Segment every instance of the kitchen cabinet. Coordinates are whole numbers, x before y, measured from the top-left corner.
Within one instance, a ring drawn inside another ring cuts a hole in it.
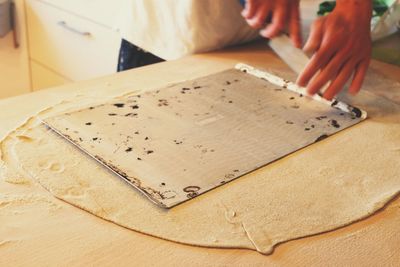
[[[0,98],[8,97],[76,81],[86,80],[116,72],[119,49],[121,39],[119,33],[113,29],[114,21],[120,8],[119,1],[93,0],[89,1],[69,0],[15,0],[17,8],[17,32],[20,45],[18,49],[13,49],[12,34],[8,34],[5,38],[0,39]]]
[[[89,8],[87,2],[77,1],[64,1],[56,0],[52,1],[30,0],[25,0],[26,8],[31,72],[34,90],[42,89],[50,85],[57,85],[72,81],[86,80],[116,72],[120,40],[119,34],[112,29],[111,19],[107,22],[98,19],[105,7],[100,5]],[[110,12],[115,3],[108,2],[109,8],[105,10]],[[39,77],[39,75],[50,74],[48,78]],[[86,1],[95,5],[96,1]]]

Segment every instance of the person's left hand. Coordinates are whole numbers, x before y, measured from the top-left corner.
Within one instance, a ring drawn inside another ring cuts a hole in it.
[[[247,23],[252,27],[260,30],[260,35],[270,39],[275,37],[280,33],[287,29],[294,45],[299,48],[302,46],[300,19],[299,4],[299,0],[246,0],[245,7],[241,15],[246,19]]]

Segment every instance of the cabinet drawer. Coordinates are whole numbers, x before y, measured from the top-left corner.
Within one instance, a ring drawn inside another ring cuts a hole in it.
[[[33,91],[37,91],[39,90],[57,86],[67,83],[72,82],[65,78],[61,76],[62,75],[57,74],[43,66],[33,61],[30,62],[31,70],[31,78]]]
[[[116,69],[120,39],[119,34],[110,29],[61,10],[37,0],[27,0],[26,3],[28,32],[30,53],[31,58],[65,77],[74,81],[89,79],[100,76],[115,73]]]
[[[78,0],[38,0],[68,12],[79,16],[105,26],[109,28],[114,28],[116,20],[116,16],[120,11],[122,5],[120,0],[116,1],[104,0],[84,0],[86,1]]]

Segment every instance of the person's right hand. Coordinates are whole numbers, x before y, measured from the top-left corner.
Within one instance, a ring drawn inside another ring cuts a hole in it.
[[[348,80],[352,78],[352,82],[348,91],[354,95],[360,90],[369,65],[372,46],[370,32],[370,24],[372,12],[372,2],[368,0],[337,0],[335,10],[330,14],[320,18],[315,21],[312,27],[310,36],[304,48],[305,51],[314,53],[309,63],[299,77],[297,83],[301,86],[307,86],[308,93],[312,95],[320,91],[326,83],[330,83],[326,91],[324,92],[323,97],[330,100],[342,90]]]
[[[270,39],[275,37],[287,28],[293,43],[296,47],[300,48],[302,44],[300,23],[299,0],[246,0],[245,8],[242,12],[242,15],[250,26],[257,29],[261,29],[260,34],[264,37]]]

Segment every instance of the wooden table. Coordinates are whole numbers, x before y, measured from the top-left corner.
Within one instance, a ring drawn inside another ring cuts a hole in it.
[[[362,266],[400,266],[400,199],[391,202],[385,209],[366,219],[338,230],[323,234],[291,241],[278,246],[273,255],[265,256],[254,251],[234,249],[218,249],[202,248],[179,244],[152,237],[123,228],[94,216],[59,200],[52,200],[52,196],[40,186],[33,184],[16,184],[8,183],[0,179],[0,266],[69,266],[73,265],[106,266],[128,265],[137,266],[264,266],[268,265],[325,266],[355,265]],[[110,95],[116,95],[135,89],[154,88],[170,83],[201,76],[232,67],[239,61],[258,67],[288,72],[288,68],[262,42],[208,54],[192,56],[176,61],[162,63],[90,81],[81,82],[0,101],[0,139],[10,130],[20,125],[26,116],[48,106],[76,95],[98,96],[106,92]],[[393,78],[400,80],[400,68],[373,61],[372,68],[385,73]],[[20,200],[4,204],[1,197],[14,195],[20,196]],[[47,200],[54,201],[56,206],[49,204]],[[29,201],[37,198],[41,201]]]

